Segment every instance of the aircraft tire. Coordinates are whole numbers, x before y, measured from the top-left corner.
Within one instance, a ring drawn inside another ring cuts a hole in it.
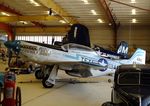
[[[110,79],[108,79],[108,82],[111,83],[113,81]]]
[[[36,69],[35,74],[36,79],[41,79],[45,76],[44,75],[43,71],[39,70],[37,70]]]
[[[17,87],[16,92],[16,106],[21,106],[21,91],[20,87]]]
[[[46,75],[46,77],[44,77],[42,81],[42,85],[46,88],[51,88],[55,85],[54,84],[47,82],[47,80],[49,76],[50,75]]]

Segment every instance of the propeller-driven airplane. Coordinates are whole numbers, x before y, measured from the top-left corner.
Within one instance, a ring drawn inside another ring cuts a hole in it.
[[[100,56],[112,59],[123,59],[128,58],[128,43],[124,41],[121,41],[116,51],[111,51],[103,48],[97,45],[96,46],[95,44],[93,49],[96,51],[97,51],[98,54],[100,54]]]
[[[118,66],[122,64],[145,64],[146,52],[146,51],[139,48],[138,48],[132,56],[128,59],[124,59],[114,60],[100,56],[95,50],[89,47],[78,44],[72,43],[68,43],[61,46],[51,45],[40,43],[28,41],[20,41],[17,40],[13,41],[9,41],[5,42],[5,46],[11,50],[9,51],[14,51],[15,53],[20,55],[23,58],[37,63],[46,65],[46,67],[44,71],[44,78],[42,79],[42,83],[45,88],[49,88],[53,87],[55,83],[55,79],[57,75],[58,69],[65,70],[66,73],[73,76],[80,77],[94,77],[101,76],[114,73],[117,67]]]

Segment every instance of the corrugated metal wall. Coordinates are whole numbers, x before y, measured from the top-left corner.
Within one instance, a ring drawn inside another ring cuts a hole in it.
[[[100,27],[90,28],[89,30],[90,34],[90,38],[93,45],[94,44],[104,47],[109,48],[107,47],[114,46],[114,34],[112,30],[109,26],[105,27]]]

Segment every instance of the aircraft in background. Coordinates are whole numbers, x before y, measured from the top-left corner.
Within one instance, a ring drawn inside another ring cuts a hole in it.
[[[116,51],[111,51],[103,48],[97,45],[96,46],[95,44],[93,49],[99,54],[100,54],[100,56],[112,59],[127,59],[128,57],[128,43],[124,41],[121,41]]]
[[[115,73],[117,66],[124,64],[145,64],[146,52],[147,51],[138,48],[132,56],[132,57],[128,59],[124,59],[114,60],[100,56],[95,50],[87,46],[79,45],[81,44],[68,43],[61,46],[51,45],[40,43],[28,41],[20,41],[16,40],[14,41],[9,41],[5,42],[5,46],[10,49],[9,50],[9,51],[14,52],[18,55],[19,55],[24,59],[25,59],[41,64],[46,65],[46,67],[44,70],[44,76],[42,80],[42,83],[45,88],[50,88],[54,86],[56,77],[57,75],[58,69],[64,70],[68,75],[70,75],[78,77],[94,77],[106,75]],[[37,75],[40,75],[41,72],[36,72]]]

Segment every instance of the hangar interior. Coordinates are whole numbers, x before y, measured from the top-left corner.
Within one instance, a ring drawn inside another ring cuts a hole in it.
[[[129,46],[129,56],[138,48],[146,49],[146,62],[149,63],[150,61],[150,36],[149,38],[150,30],[150,0],[0,0],[0,40],[21,40],[32,41],[49,44],[52,44],[53,40],[58,41],[62,41],[63,37],[67,34],[73,24],[79,23],[85,25],[89,30],[91,45],[92,46],[95,44],[108,49],[115,51],[120,41],[126,41]],[[17,83],[21,86],[23,101],[22,106],[31,106],[44,104],[44,106],[48,106],[50,105],[54,106],[67,105],[81,106],[85,105],[90,106],[98,106],[102,104],[102,102],[106,101],[110,99],[110,95],[112,83],[107,83],[108,76],[95,79],[100,83],[88,83],[71,84],[61,83],[55,87],[51,89],[45,89],[38,83],[27,83],[23,84]],[[23,80],[33,80],[38,81],[34,79],[32,75],[26,76],[19,75],[17,78],[22,81]],[[4,71],[8,64],[1,61],[0,65],[0,69]],[[59,78],[67,78],[62,72]],[[33,98],[32,95],[32,91],[36,90],[37,94],[33,92]],[[92,79],[85,79],[88,80],[94,80]],[[42,96],[46,94],[46,96]],[[105,93],[104,95],[103,90]]]

